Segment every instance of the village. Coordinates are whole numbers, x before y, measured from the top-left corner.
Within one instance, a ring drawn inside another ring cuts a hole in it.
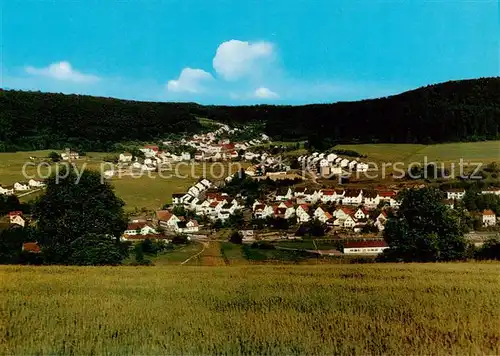
[[[397,197],[400,189],[386,186],[353,186],[338,184],[334,187],[318,187],[317,179],[346,175],[350,172],[366,172],[370,166],[358,158],[346,157],[330,152],[313,152],[295,157],[295,162],[271,151],[270,137],[261,133],[255,133],[252,138],[245,140],[234,139],[244,130],[221,124],[216,130],[173,141],[162,141],[159,145],[147,144],[135,151],[135,155],[129,152],[121,152],[113,163],[114,168],[102,172],[108,179],[127,172],[160,172],[166,165],[182,162],[221,162],[234,161],[245,163],[238,172],[229,174],[224,179],[212,180],[206,177],[200,179],[186,190],[172,194],[171,203],[149,215],[130,216],[129,224],[123,234],[122,241],[162,240],[168,243],[175,235],[184,235],[189,239],[208,239],[217,235],[217,231],[222,229],[237,230],[242,237],[242,243],[251,243],[260,240],[289,240],[302,239],[305,234],[296,233],[314,225],[321,226],[320,236],[343,241],[342,248],[337,254],[376,255],[388,247],[382,236],[386,221],[398,209],[400,202]],[[268,188],[265,194],[251,199],[240,192],[232,195],[224,190],[235,181],[254,180],[260,185],[279,180],[275,188]],[[45,185],[44,181],[32,179],[27,182],[17,182],[12,186],[0,187],[0,195],[20,195],[29,191],[43,189]],[[447,189],[442,203],[453,209],[465,196],[466,189]],[[477,215],[484,228],[496,227],[498,221],[496,214],[490,209],[486,209]],[[80,159],[79,153],[67,148],[58,158],[64,162],[74,162]],[[21,211],[11,211],[9,215],[9,223],[24,226],[26,221]],[[492,194],[500,196],[500,188],[490,187],[482,190],[481,195]],[[31,242],[24,247],[36,249]],[[300,167],[301,171],[291,168],[295,165]]]

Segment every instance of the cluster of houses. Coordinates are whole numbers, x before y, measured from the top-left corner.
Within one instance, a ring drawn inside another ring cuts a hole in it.
[[[344,170],[349,171],[364,172],[368,171],[368,164],[359,161],[355,159],[351,160],[345,157],[341,157],[334,153],[323,153],[315,152],[310,155],[306,155],[298,157],[298,161],[302,166],[304,168],[314,172],[318,172],[320,176],[326,177],[334,175],[341,175]]]
[[[363,189],[347,188],[325,189],[310,189],[306,187],[297,187],[293,188],[288,187],[277,191],[274,197],[275,201],[284,201],[293,199],[298,204],[335,203],[341,205],[347,205],[358,206],[363,205],[371,208],[375,208],[381,203],[385,203],[394,208],[399,207],[399,203],[396,198],[398,191],[389,189]]]
[[[255,159],[261,156],[250,152],[245,152],[244,157],[239,157],[239,152],[261,144],[269,140],[268,136],[263,133],[259,139],[253,139],[246,142],[231,142],[230,138],[217,139],[222,135],[230,135],[236,133],[239,129],[230,127],[226,125],[221,125],[216,131],[200,134],[196,134],[189,138],[184,138],[177,142],[169,141],[161,142],[166,146],[178,145],[191,147],[197,150],[194,156],[189,152],[174,153],[160,150],[158,145],[147,145],[139,150],[144,154],[144,159],[138,157],[134,157],[130,152],[125,152],[120,154],[118,159],[121,166],[130,166],[130,168],[145,171],[154,171],[162,164],[193,160],[198,161],[219,161],[232,160],[237,158],[249,160]]]
[[[252,139],[246,142],[231,142],[230,138],[217,139],[222,135],[229,136],[239,131],[239,128],[231,128],[226,125],[221,125],[216,131],[200,134],[195,134],[192,138],[181,140],[181,143],[194,148],[197,150],[194,156],[194,161],[213,161],[230,160],[238,158],[242,159],[251,160],[255,158],[254,154],[250,152],[245,152],[250,148],[259,145],[270,140],[266,134],[261,134],[260,138]],[[245,151],[244,157],[239,157],[239,151]]]
[[[186,209],[191,211],[197,215],[205,217],[212,221],[219,220],[223,222],[236,212],[240,211],[244,208],[244,204],[226,193],[218,192],[208,188],[212,188],[212,184],[207,179],[203,179],[188,189],[187,193],[174,193],[172,196],[172,202],[174,206],[182,206]]]
[[[37,189],[45,187],[45,183],[43,181],[31,179],[29,181],[25,182],[23,181],[14,183],[13,185],[5,186],[0,185],[0,195],[15,195],[13,194],[29,191],[33,189]]]
[[[456,189],[448,189],[446,192],[446,199],[444,203],[451,208],[454,208],[455,202],[463,199],[466,193],[466,190],[462,188]],[[490,209],[485,209],[480,213],[483,226],[488,227],[496,226],[498,222],[498,219],[494,211]],[[500,196],[500,188],[496,187],[489,187],[482,190],[480,194],[484,195],[491,194],[495,195]]]
[[[361,232],[366,225],[372,225],[382,232],[388,214],[384,211],[378,214],[374,214],[374,210],[381,203],[385,203],[389,207],[396,208],[400,205],[396,198],[397,191],[388,190],[335,189],[323,189],[310,191],[306,188],[288,188],[283,191],[276,193],[273,204],[258,201],[254,202],[252,209],[254,218],[260,219],[273,218],[296,219],[298,223],[305,223],[316,219],[330,226]],[[334,208],[331,203],[336,203]]]
[[[148,239],[153,240],[161,239],[167,241],[167,236],[173,233],[184,234],[197,233],[199,230],[199,225],[197,221],[193,219],[187,219],[182,216],[177,216],[168,210],[160,210],[155,212],[155,217],[153,220],[141,219],[135,219],[129,222],[127,228],[124,232],[121,238],[122,241],[135,241]],[[164,230],[167,234],[163,234]]]
[[[133,169],[145,171],[155,171],[163,164],[191,160],[191,154],[188,152],[183,152],[177,155],[177,154],[161,151],[157,145],[147,145],[139,150],[144,154],[144,158],[135,157],[129,152],[120,153],[118,160],[121,167],[126,167],[128,166]]]
[[[80,157],[79,153],[75,151],[71,151],[71,150],[67,148],[65,151],[60,154],[62,160],[65,161],[69,161],[78,160]]]

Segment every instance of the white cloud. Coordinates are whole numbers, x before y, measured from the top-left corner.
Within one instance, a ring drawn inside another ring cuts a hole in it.
[[[262,61],[269,60],[273,57],[273,44],[266,42],[260,42],[250,43],[245,41],[231,40],[220,44],[213,59],[213,67],[217,73],[227,80],[236,80],[242,77],[250,75],[257,70],[259,65]]]
[[[265,87],[261,87],[257,89],[256,89],[254,93],[254,96],[261,99],[275,99],[279,98],[279,95],[275,92],[274,92],[269,89]]]
[[[48,67],[42,68],[38,68],[30,66],[25,67],[25,72],[32,75],[39,76],[43,76],[58,80],[65,81],[80,83],[91,83],[100,80],[100,78],[94,75],[84,74],[80,72],[73,69],[70,63],[66,61],[60,61],[62,62],[51,63]]]
[[[173,92],[182,92],[197,93],[203,90],[202,82],[210,81],[214,79],[211,74],[201,69],[184,68],[181,72],[177,80],[172,80],[168,81],[167,86],[168,91]]]

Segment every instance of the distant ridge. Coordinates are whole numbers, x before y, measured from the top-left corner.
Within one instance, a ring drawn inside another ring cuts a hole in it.
[[[254,106],[204,106],[193,103],[169,103],[141,102],[88,96],[0,90],[0,151],[13,150],[31,150],[72,146],[87,150],[109,150],[117,143],[125,141],[154,141],[167,135],[185,132],[197,132],[201,127],[196,117],[200,116],[235,125],[258,121],[264,122],[268,134],[279,140],[305,139],[346,143],[384,142],[391,143],[430,143],[500,139],[500,77],[467,80],[453,81],[427,86],[385,98],[329,104],[318,104],[295,106],[258,105]]]

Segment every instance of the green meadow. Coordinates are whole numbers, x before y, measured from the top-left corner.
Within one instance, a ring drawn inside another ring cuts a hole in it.
[[[425,156],[429,162],[441,162],[448,164],[453,162],[457,163],[462,159],[466,162],[480,162],[485,164],[500,160],[500,141],[486,141],[484,142],[452,143],[432,145],[408,144],[374,144],[342,145],[336,146],[337,149],[342,149],[353,150],[368,156],[368,160],[372,159],[376,161],[393,162],[402,162],[406,163],[415,162],[423,162]]]
[[[210,179],[222,179],[237,171],[239,163],[243,167],[247,167],[248,163],[241,162],[225,163],[197,163],[190,165],[186,161],[176,165],[172,164],[172,170],[166,171],[161,175],[155,172],[136,177],[127,175],[110,179],[115,188],[117,195],[125,201],[127,210],[142,209],[150,210],[159,208],[166,203],[170,203],[172,193],[183,192],[204,175]],[[46,159],[51,150],[40,151],[5,153],[0,153],[0,185],[7,186],[19,181],[29,180],[24,177],[23,169],[30,176],[36,178],[43,177],[55,171],[54,165],[44,164],[38,169],[37,165]],[[101,164],[105,164],[105,169],[109,168],[108,164],[103,162],[104,158],[111,154],[91,152],[75,162],[79,168],[101,170]],[[24,201],[30,200],[41,193],[36,192],[20,198]],[[33,156],[35,160],[29,160]]]

